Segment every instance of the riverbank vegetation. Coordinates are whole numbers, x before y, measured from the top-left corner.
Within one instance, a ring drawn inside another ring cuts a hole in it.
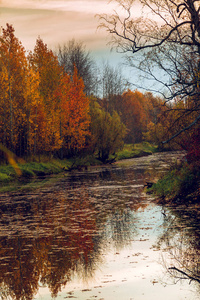
[[[55,177],[60,174],[66,177],[68,173],[73,171],[78,172],[83,172],[91,169],[93,166],[100,167],[104,165],[101,160],[97,159],[94,155],[89,155],[81,157],[75,157],[63,159],[53,158],[51,159],[47,156],[40,157],[36,157],[29,162],[24,160],[20,159],[16,162],[8,164],[0,164],[0,192],[19,189],[20,184],[23,188],[28,188],[33,186],[31,182],[33,182],[38,179],[40,179],[45,183],[52,180],[52,177]],[[117,152],[114,158],[117,160],[140,157],[140,156],[149,155],[157,151],[156,147],[147,142],[137,144],[125,144],[123,148]],[[45,181],[43,180],[47,177]]]
[[[188,204],[196,202],[199,202],[200,194],[200,173],[199,166],[189,165],[187,163],[183,163],[181,166],[177,166],[176,164],[169,169],[164,176],[161,177],[156,184],[153,185],[147,192],[153,192],[156,197],[156,201],[162,204],[166,203],[167,204]]]

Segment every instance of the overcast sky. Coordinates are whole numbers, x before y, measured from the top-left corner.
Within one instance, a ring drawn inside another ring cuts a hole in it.
[[[37,37],[40,36],[49,47],[53,50],[58,44],[62,45],[73,38],[78,41],[82,41],[86,46],[88,50],[101,52],[108,48],[107,44],[108,40],[108,36],[104,30],[97,30],[99,19],[94,15],[104,13],[112,13],[114,8],[116,7],[116,3],[113,2],[109,4],[107,0],[37,0],[0,0],[0,25],[5,27],[6,23],[12,24],[14,26],[16,35],[27,50],[33,50]]]
[[[123,56],[114,52],[110,53],[110,48],[107,44],[109,40],[109,34],[104,30],[97,29],[100,20],[96,17],[96,14],[112,14],[115,9],[119,9],[119,7],[115,1],[103,0],[18,0],[0,0],[0,26],[5,27],[7,23],[12,24],[14,27],[16,36],[22,43],[26,50],[33,50],[38,37],[39,35],[51,50],[56,50],[58,44],[63,45],[73,38],[77,41],[81,41],[85,45],[87,50],[91,53],[95,61],[99,64],[107,61],[112,65],[116,66],[123,62]],[[126,67],[125,71],[127,79],[128,78],[132,77],[134,82],[138,77],[134,72],[130,71],[130,73]],[[141,7],[137,6],[134,9],[134,16],[138,16],[141,11]]]

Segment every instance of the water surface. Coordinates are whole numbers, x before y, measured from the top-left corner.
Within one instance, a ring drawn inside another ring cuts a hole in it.
[[[199,299],[199,280],[198,276],[199,260],[199,233],[198,208],[191,204],[190,209],[182,206],[177,209],[170,207],[162,207],[155,204],[152,197],[144,193],[144,184],[158,175],[175,158],[175,154],[157,154],[148,157],[135,159],[123,162],[123,167],[117,165],[100,168],[93,168],[84,172],[76,172],[62,178],[53,185],[34,192],[5,194],[0,196],[0,295],[2,299],[58,299],[139,300],[143,299],[150,300],[160,299],[165,300]]]

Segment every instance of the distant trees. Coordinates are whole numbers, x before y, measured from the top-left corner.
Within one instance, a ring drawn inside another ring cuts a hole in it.
[[[179,101],[165,105],[160,104],[160,110],[157,115],[157,122],[150,122],[147,127],[147,131],[144,135],[145,139],[151,142],[154,142],[162,147],[163,143],[162,142],[167,140],[169,141],[167,145],[172,148],[176,148],[183,149],[188,151],[188,161],[194,160],[198,160],[200,157],[200,148],[199,129],[198,124],[195,126],[191,126],[192,122],[198,117],[199,112],[194,109],[194,104],[191,99],[188,101]],[[185,128],[191,129],[186,131]],[[171,138],[171,137],[175,136],[175,139]]]
[[[101,101],[101,105],[111,114],[115,111],[119,114],[121,120],[125,125],[127,130],[124,140],[127,143],[137,143],[143,141],[143,135],[148,129],[148,124],[151,122],[156,125],[157,121],[157,117],[161,109],[160,105],[163,105],[164,101],[163,101],[158,97],[153,96],[151,93],[147,93],[143,94],[137,90],[134,91],[128,90],[118,95],[114,94],[110,95],[109,99],[106,98]]]
[[[59,45],[56,54],[58,58],[59,64],[63,67],[65,72],[73,77],[74,70],[76,66],[78,74],[83,80],[84,84],[84,90],[87,95],[95,95],[100,97],[107,98],[107,99],[113,95],[122,94],[126,90],[128,85],[126,80],[121,71],[120,68],[111,66],[108,62],[102,62],[102,66],[97,66],[93,60],[89,52],[86,51],[83,43],[77,41],[73,39],[68,42],[68,43],[63,45]]]
[[[124,76],[123,76],[122,72],[119,67],[115,67],[111,66],[108,62],[104,62],[102,66],[102,70],[100,71],[99,82],[99,89],[103,99],[106,101],[108,106],[112,103],[112,97],[117,95],[121,95],[127,88],[128,87],[128,83]]]

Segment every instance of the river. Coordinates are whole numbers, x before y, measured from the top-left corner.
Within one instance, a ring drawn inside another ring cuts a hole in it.
[[[36,191],[24,193],[8,193],[0,195],[0,299],[27,299],[48,300],[53,298],[60,299],[68,299],[127,300],[192,300],[199,299],[200,265],[198,256],[200,255],[200,217],[197,205],[173,207],[157,205],[152,197],[144,192],[144,184],[148,181],[155,180],[162,171],[176,159],[180,157],[180,153],[160,153],[149,156],[125,161],[100,168],[94,167],[83,172],[73,172],[66,176],[62,176],[56,183]]]

